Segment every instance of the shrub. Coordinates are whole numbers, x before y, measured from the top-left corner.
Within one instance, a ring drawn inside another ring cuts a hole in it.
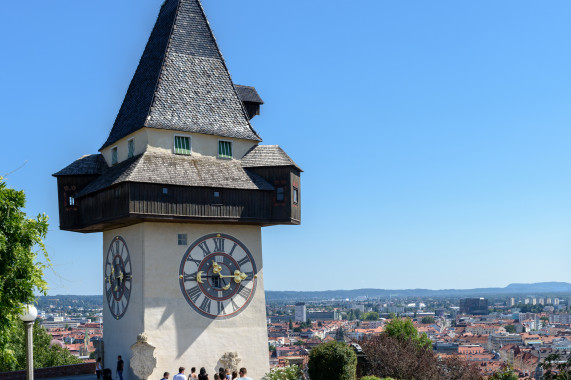
[[[308,369],[309,375],[312,380],[354,380],[356,376],[356,372],[357,358],[355,353],[352,348],[343,343],[334,341],[319,345],[311,350],[309,357]]]
[[[303,379],[303,376],[301,370],[298,366],[294,365],[290,365],[285,367],[278,367],[274,368],[263,377],[262,380],[299,380]]]

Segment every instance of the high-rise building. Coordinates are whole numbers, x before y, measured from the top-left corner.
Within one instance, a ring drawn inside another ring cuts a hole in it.
[[[298,322],[306,322],[307,320],[307,316],[306,307],[305,303],[301,302],[299,302],[295,304],[295,321]]]
[[[509,303],[508,303],[510,307],[515,305],[515,299],[516,298],[512,297],[509,299]]]
[[[486,315],[489,313],[488,308],[488,300],[484,298],[467,298],[460,300],[460,312],[465,314],[478,315]]]

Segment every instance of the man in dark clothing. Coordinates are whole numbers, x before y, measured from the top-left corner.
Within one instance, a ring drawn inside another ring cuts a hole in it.
[[[122,359],[121,355],[119,355],[118,358],[117,364],[116,373],[120,380],[123,380],[123,376],[122,376],[124,364],[124,362]]]

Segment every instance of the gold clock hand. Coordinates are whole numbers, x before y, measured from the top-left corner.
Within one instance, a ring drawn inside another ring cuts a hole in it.
[[[213,272],[214,274],[218,274],[222,271],[222,267],[214,260],[213,259],[212,269],[213,267]]]
[[[123,281],[124,275],[122,271],[119,271],[119,276],[115,277],[118,278],[122,283]]]
[[[247,278],[247,276],[245,273],[238,271],[240,270],[235,270],[233,275],[224,275],[220,274],[218,275],[222,278],[233,278],[234,282],[239,283]]]

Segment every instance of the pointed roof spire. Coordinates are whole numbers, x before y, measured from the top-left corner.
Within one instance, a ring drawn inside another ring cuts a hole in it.
[[[109,146],[118,140],[144,127],[199,133],[259,141],[262,141],[250,124],[246,113],[239,98],[199,0],[166,0],[162,6],[156,22],[108,138],[101,148]]]

